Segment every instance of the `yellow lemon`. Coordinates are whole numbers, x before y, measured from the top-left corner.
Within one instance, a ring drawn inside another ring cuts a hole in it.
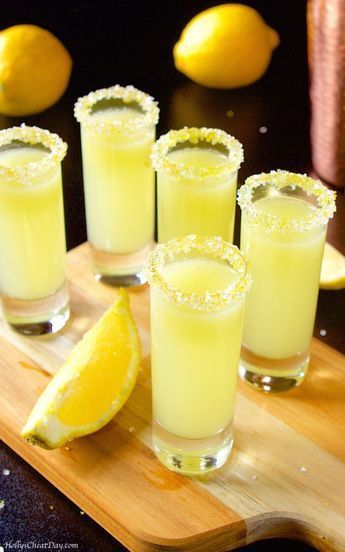
[[[68,85],[72,67],[72,58],[60,40],[47,30],[34,25],[23,24],[10,27],[0,32],[0,113],[13,116],[29,115],[40,112],[51,106],[62,96]]]
[[[26,439],[31,443],[49,449],[60,447],[69,440],[94,432],[103,426],[117,413],[127,400],[136,382],[140,361],[140,344],[137,329],[130,311],[127,292],[121,289],[115,302],[77,344],[64,364],[47,386],[35,405],[21,434]]]
[[[279,44],[279,36],[277,32],[268,26],[258,12],[254,9],[242,4],[224,4],[207,9],[195,16],[185,27],[173,51],[176,68],[198,84],[213,88],[235,88],[251,84],[260,78],[266,71],[271,59],[272,52]]]
[[[340,289],[345,288],[345,256],[333,246],[326,242],[322,264],[320,282],[320,289]]]

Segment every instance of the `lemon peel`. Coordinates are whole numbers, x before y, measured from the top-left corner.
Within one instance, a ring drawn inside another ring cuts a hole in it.
[[[140,343],[136,326],[130,311],[127,291],[120,289],[114,303],[76,345],[61,368],[50,382],[36,403],[20,435],[31,443],[47,449],[58,448],[74,438],[93,433],[105,425],[120,410],[127,400],[136,382],[140,361]]]

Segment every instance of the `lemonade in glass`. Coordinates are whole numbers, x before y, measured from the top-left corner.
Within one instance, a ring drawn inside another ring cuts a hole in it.
[[[304,379],[309,365],[310,349],[318,296],[320,273],[328,221],[335,209],[334,193],[319,182],[309,177],[284,171],[273,171],[267,174],[255,175],[247,179],[237,195],[242,212],[241,233],[241,249],[247,257],[253,283],[246,300],[240,371],[241,377],[258,389],[266,391],[283,391],[300,384]]]
[[[201,235],[216,235],[231,243],[233,239],[238,169],[243,159],[243,147],[236,139],[219,129],[197,128],[184,128],[176,131],[172,130],[159,138],[154,147],[152,157],[153,165],[157,172],[158,216],[158,242],[163,243],[174,237],[181,237],[194,233]]]
[[[67,146],[58,136],[40,128],[21,125],[0,131],[0,282],[4,318],[16,329],[26,335],[56,332],[64,325],[69,316],[69,302],[65,282],[65,256],[66,252],[61,167],[61,162],[66,153]]]
[[[148,95],[131,86],[123,87],[117,85],[106,89],[97,90],[78,100],[75,107],[75,115],[81,126],[81,134],[84,186],[88,240],[91,246],[95,275],[104,281],[118,285],[127,285],[144,283],[143,268],[153,243],[154,235],[155,203],[154,172],[149,159],[155,135],[159,112],[156,102]]]
[[[244,297],[250,283],[245,260],[237,248],[225,242],[219,237],[208,237],[191,235],[158,245],[149,262],[148,271],[151,290],[151,349],[153,416],[153,443],[158,458],[169,468],[183,473],[198,474],[220,467],[229,456],[233,441],[232,428],[242,328]]]

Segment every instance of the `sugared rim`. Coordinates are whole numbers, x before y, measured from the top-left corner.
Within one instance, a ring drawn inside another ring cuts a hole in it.
[[[333,217],[336,207],[335,203],[336,193],[326,188],[321,181],[312,178],[304,174],[297,174],[282,170],[278,170],[267,173],[263,173],[249,177],[238,191],[237,197],[239,205],[252,225],[264,225],[266,233],[277,230],[284,232],[289,230],[292,231],[303,231],[327,224],[328,220]],[[254,189],[262,185],[271,185],[279,189],[289,186],[293,189],[298,187],[304,190],[307,194],[315,197],[318,207],[315,211],[306,217],[301,219],[297,219],[293,218],[285,219],[275,215],[267,213],[257,208],[256,204],[253,200]]]
[[[139,129],[152,127],[157,124],[159,117],[159,110],[157,102],[149,95],[141,91],[130,85],[124,87],[117,84],[110,87],[101,89],[91,92],[87,95],[79,98],[75,104],[74,109],[74,115],[78,122],[85,126],[101,132],[107,130],[120,130],[126,133],[133,133]],[[139,104],[143,111],[143,115],[128,121],[121,121],[117,120],[109,121],[99,121],[96,117],[92,117],[92,107],[102,100],[108,99],[119,99],[126,103],[131,103],[135,102]]]
[[[187,178],[206,178],[219,177],[233,171],[237,171],[243,161],[243,146],[238,140],[221,129],[205,128],[185,127],[179,130],[171,130],[167,133],[161,136],[158,141],[154,144],[151,157],[152,164],[156,171],[163,169],[168,171],[177,177],[181,176]],[[213,166],[196,168],[172,161],[168,155],[170,150],[180,144],[187,142],[192,144],[196,144],[200,141],[207,142],[210,146],[221,145],[225,147],[228,153],[223,163]]]
[[[0,160],[0,177],[15,179],[25,182],[52,168],[62,161],[66,154],[67,148],[67,144],[56,134],[52,133],[47,130],[34,126],[27,126],[23,123],[21,126],[0,130],[0,147],[7,145],[16,140],[23,142],[29,146],[41,144],[50,151],[39,161],[32,162],[14,167],[9,167],[2,165]]]
[[[201,311],[212,311],[221,309],[235,302],[242,300],[252,281],[247,269],[247,263],[243,254],[237,247],[226,242],[220,237],[212,236],[208,237],[195,235],[191,235],[181,238],[174,238],[163,244],[159,244],[151,254],[145,271],[150,285],[155,287],[166,299],[178,305],[182,305]],[[161,268],[168,262],[172,262],[177,254],[187,254],[195,250],[202,255],[212,256],[213,258],[227,261],[238,275],[238,279],[222,290],[212,291],[206,291],[205,293],[183,292],[176,287],[168,283],[161,273]]]

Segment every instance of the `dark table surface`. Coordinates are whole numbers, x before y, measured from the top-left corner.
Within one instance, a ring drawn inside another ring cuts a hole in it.
[[[19,119],[0,116],[0,129],[24,122],[57,132],[68,144],[68,153],[63,165],[67,245],[69,250],[86,240],[79,128],[73,117],[73,105],[78,97],[98,88],[117,84],[131,84],[153,95],[159,102],[161,110],[158,135],[170,129],[185,126],[210,126],[224,129],[238,138],[244,144],[245,160],[239,175],[240,183],[251,174],[278,168],[299,172],[313,172],[310,161],[308,73],[306,42],[305,2],[299,0],[282,3],[273,1],[248,1],[244,3],[257,8],[269,24],[280,33],[281,43],[265,76],[252,86],[236,90],[220,91],[204,88],[189,81],[174,69],[171,51],[184,25],[196,13],[217,3],[210,1],[176,1],[162,5],[149,0],[127,2],[118,0],[111,2],[71,2],[67,10],[57,3],[43,6],[38,3],[11,2],[7,7],[2,6],[0,23],[1,28],[20,23],[32,23],[45,27],[58,36],[69,50],[74,60],[72,78],[66,94],[55,106],[38,115]],[[50,543],[50,549],[57,549],[59,544],[75,544],[74,549],[89,552],[126,550],[31,468],[4,444],[0,442],[0,499],[5,499],[5,506],[0,509],[0,550],[32,543]],[[345,354],[345,291],[320,291],[315,331],[315,336]],[[343,191],[339,191],[337,201],[338,211],[329,226],[328,240],[345,254],[345,199]],[[279,550],[286,541],[276,540],[247,547],[244,550]],[[294,550],[309,550],[305,545],[293,543]],[[238,216],[234,241],[238,243],[239,231]],[[260,133],[260,127],[266,127],[268,132]],[[328,333],[320,338],[320,329]]]

